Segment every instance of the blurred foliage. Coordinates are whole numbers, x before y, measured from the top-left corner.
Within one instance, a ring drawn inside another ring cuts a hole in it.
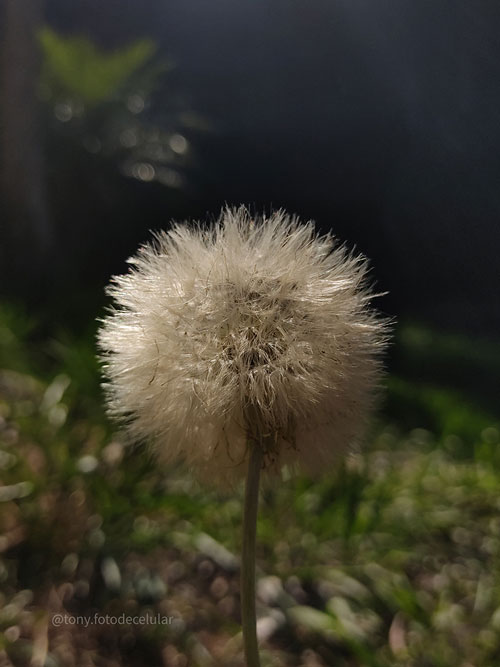
[[[150,60],[157,49],[151,40],[141,40],[109,54],[100,50],[88,39],[81,37],[64,37],[47,27],[40,31],[40,42],[42,47],[44,62],[42,84],[48,88],[53,88],[61,94],[70,94],[89,106],[101,103],[117,94],[130,80],[133,75]]]
[[[0,585],[0,662],[6,665],[44,664],[49,667],[90,665],[243,666],[239,621],[238,580],[242,488],[223,496],[200,488],[181,467],[162,471],[145,450],[129,445],[105,419],[92,333],[40,332],[37,322],[12,308],[0,308]],[[429,375],[420,385],[404,376],[388,379],[388,401],[364,453],[353,455],[338,472],[315,482],[301,477],[263,487],[258,532],[258,609],[263,666],[342,667],[455,667],[460,664],[487,667],[500,663],[500,441],[498,420],[456,387],[449,391],[436,368],[438,384]],[[127,614],[158,614],[174,617],[170,625],[53,624],[51,618],[60,612],[69,618]],[[395,358],[408,359],[417,354],[411,332],[400,330]],[[430,350],[420,349],[423,367]]]
[[[498,418],[498,377],[500,373],[500,345],[492,341],[475,340],[464,335],[437,332],[411,322],[407,322],[398,327],[391,362],[392,372],[388,382],[386,409],[387,416],[396,415],[399,424],[410,428],[417,424],[430,430],[440,437],[455,436],[455,454],[467,455],[478,433]]]
[[[43,59],[39,94],[50,112],[47,124],[59,139],[93,155],[115,160],[123,174],[146,182],[157,181],[169,187],[177,188],[183,185],[182,171],[189,162],[189,142],[183,132],[197,125],[195,115],[189,112],[184,101],[171,89],[167,104],[155,105],[155,95],[169,88],[165,76],[173,66],[158,56],[156,43],[148,39],[139,40],[110,52],[101,49],[85,36],[62,36],[46,26],[40,32],[39,36]],[[55,141],[51,147],[52,169],[57,169],[58,154],[62,157],[65,170],[71,157],[71,151],[66,150]]]
[[[96,45],[89,37],[62,35],[47,27],[39,32],[42,59],[39,90],[44,146],[46,158],[44,178],[47,186],[47,206],[54,229],[54,243],[49,261],[44,263],[40,283],[43,294],[55,283],[66,302],[60,306],[63,311],[82,310],[79,303],[84,291],[104,282],[112,271],[142,241],[147,230],[165,224],[165,219],[185,216],[190,187],[197,164],[195,142],[205,127],[202,120],[194,113],[170,62],[151,39],[126,43],[112,50]],[[34,291],[31,279],[26,285],[19,281],[19,290],[30,299]],[[79,299],[65,298],[71,290],[78,290]]]

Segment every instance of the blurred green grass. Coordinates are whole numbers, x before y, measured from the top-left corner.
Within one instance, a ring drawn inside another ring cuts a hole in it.
[[[500,348],[406,324],[398,329],[387,379],[387,396],[364,451],[318,482],[300,478],[266,486],[262,493],[258,533],[258,608],[264,665],[345,666],[489,666],[500,663],[500,483],[499,428],[494,394],[500,361]],[[238,602],[238,574],[242,489],[223,495],[201,489],[182,468],[161,470],[145,450],[125,445],[104,414],[94,343],[95,325],[79,332],[48,326],[6,304],[0,308],[0,584],[0,657],[5,665],[242,665]],[[91,614],[160,613],[175,619],[169,626],[66,625],[54,628],[50,615],[63,611],[72,617]]]

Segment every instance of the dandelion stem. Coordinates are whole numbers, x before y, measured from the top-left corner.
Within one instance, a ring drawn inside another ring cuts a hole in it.
[[[255,583],[255,550],[260,471],[262,462],[262,448],[261,443],[249,438],[249,455],[245,493],[245,499],[243,523],[242,563],[241,568],[241,611],[244,645],[247,667],[260,667],[256,628]]]

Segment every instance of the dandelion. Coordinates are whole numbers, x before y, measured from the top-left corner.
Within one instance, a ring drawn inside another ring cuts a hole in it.
[[[387,323],[370,310],[371,293],[366,281],[368,267],[365,258],[350,254],[329,235],[318,236],[312,223],[305,224],[281,211],[257,220],[244,207],[224,210],[217,222],[210,226],[177,224],[140,249],[126,275],[115,277],[108,291],[116,303],[115,309],[104,320],[99,334],[110,414],[125,421],[132,438],[151,442],[158,457],[166,462],[182,459],[200,478],[226,486],[247,475],[242,564],[242,609],[247,665],[259,665],[255,632],[254,571],[255,530],[260,472],[270,476],[286,465],[312,473],[331,469],[361,438],[374,404],[381,368],[381,354],[387,342]]]

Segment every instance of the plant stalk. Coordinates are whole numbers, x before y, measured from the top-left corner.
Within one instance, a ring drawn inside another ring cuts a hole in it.
[[[262,443],[249,438],[249,456],[246,483],[243,523],[242,557],[241,572],[241,610],[244,647],[247,667],[260,667],[256,627],[255,584],[255,550],[260,471],[262,463]]]

